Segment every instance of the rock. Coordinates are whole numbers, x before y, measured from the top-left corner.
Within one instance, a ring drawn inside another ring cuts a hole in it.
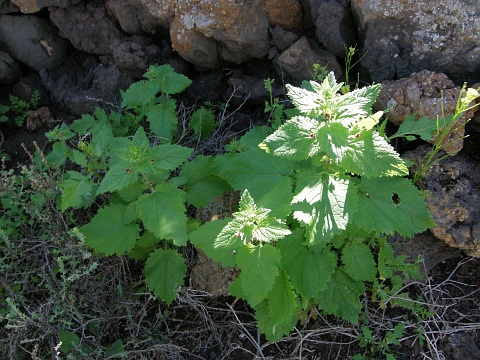
[[[175,9],[175,17],[170,30],[170,35],[173,47],[181,57],[203,69],[214,69],[219,67],[222,62],[231,62],[240,63],[252,59],[266,56],[270,47],[270,42],[268,34],[268,22],[262,1],[258,0],[244,1],[224,1],[220,2],[211,0],[186,0],[178,3]]]
[[[424,1],[408,0],[401,0],[393,2],[381,0],[351,0],[351,7],[358,24],[360,36],[363,40],[363,51],[365,55],[361,64],[364,71],[375,82],[405,77],[411,74],[425,69],[445,73],[452,79],[459,82],[475,82],[480,80],[480,1],[467,1],[447,0],[439,2],[434,2],[428,5]]]
[[[94,0],[85,4],[81,3],[76,6],[70,7],[66,9],[60,8],[50,8],[50,20],[58,27],[60,36],[69,40],[75,48],[81,51],[93,54],[102,55],[111,55],[113,50],[112,45],[116,40],[122,38],[123,36],[119,29],[115,26],[113,19],[108,16],[104,3],[100,0]]]
[[[118,39],[113,43],[113,61],[122,71],[131,73],[134,78],[141,78],[147,70],[149,65],[160,62],[161,50],[152,40],[142,36],[132,36],[134,37]]]
[[[418,73],[414,73],[410,77],[394,81],[386,81],[382,82],[382,88],[373,109],[380,110],[392,108],[387,114],[389,121],[398,126],[402,123],[404,118],[416,112],[418,118],[425,116],[431,118],[431,121],[436,121],[436,117],[442,115],[442,106],[445,116],[454,114],[458,98],[461,88],[456,86],[445,74],[432,72],[425,70]],[[456,155],[463,147],[463,140],[465,133],[465,126],[467,119],[472,118],[475,113],[476,108],[467,112],[463,117],[459,119],[458,124],[442,143],[443,149],[450,155]],[[432,139],[432,144],[436,139]]]
[[[166,30],[163,22],[157,19],[148,11],[147,7],[138,0],[107,0],[106,5],[109,10],[114,14],[120,25],[123,31],[131,35],[140,35],[149,34],[153,35]]]
[[[48,92],[43,84],[42,80],[38,74],[39,73],[34,73],[22,78],[12,86],[11,94],[17,97],[22,100],[29,102],[32,98],[34,92],[37,91],[40,93],[39,105],[50,105],[50,97]]]
[[[65,110],[74,115],[79,115],[92,112],[96,105],[100,105],[107,109],[112,107],[109,104],[119,105],[120,101],[119,89],[126,89],[132,82],[131,77],[127,74],[121,72],[115,64],[106,65],[98,64],[97,60],[92,56],[81,54],[74,54],[64,65],[52,71],[44,70],[40,70],[40,75],[45,86],[50,92],[52,102],[59,108]]]
[[[141,4],[150,14],[154,18],[155,18],[159,25],[160,26],[166,29],[170,29],[170,27],[174,19],[175,15],[175,8],[179,0],[164,0],[160,1],[156,0],[134,0],[134,2]]]
[[[10,56],[10,54],[4,51],[0,50],[0,83],[9,84],[13,83],[19,79],[22,75],[19,62]]]
[[[83,0],[10,0],[11,2],[19,7],[22,13],[28,14],[37,12],[46,7],[61,7],[66,8],[78,4]]]
[[[345,47],[354,46],[355,42],[354,24],[352,16],[349,10],[349,1],[345,0],[310,0],[310,7],[316,30],[316,36],[319,43],[323,45],[327,51],[338,57],[345,58]]]
[[[274,46],[280,51],[284,51],[298,39],[298,35],[292,32],[286,30],[279,26],[275,26],[269,30],[271,37],[271,41]]]
[[[288,30],[292,30],[299,29],[302,23],[303,17],[303,9],[300,3],[296,0],[265,0],[265,8],[267,16],[269,22],[272,27],[279,26],[283,28]]]
[[[50,111],[49,107],[44,106],[36,110],[31,110],[27,113],[26,124],[26,128],[30,131],[34,131],[41,128],[45,127],[50,128],[53,122],[53,117]]]
[[[6,14],[15,13],[19,11],[19,8],[12,3],[11,4],[10,0],[0,0],[0,14]]]
[[[318,64],[322,66],[326,66],[328,72],[333,71],[338,80],[342,75],[342,70],[335,57],[335,56],[324,50],[319,48],[314,42],[310,41],[304,36],[280,54],[274,61],[280,75],[287,75],[287,80],[294,84],[298,85],[304,80],[313,79],[313,65]]]
[[[247,99],[249,103],[258,104],[264,104],[265,102],[270,100],[270,95],[265,86],[265,79],[255,77],[242,74],[237,74],[232,76],[228,80],[228,85],[232,88],[231,93],[243,100]],[[282,86],[280,83],[274,82],[272,85],[272,92],[274,97],[278,97],[285,94]]]
[[[56,68],[67,58],[68,44],[64,40],[57,36],[54,28],[47,20],[38,18],[32,15],[17,16],[5,15],[0,15],[0,46],[7,51],[14,58],[24,63],[28,66],[35,70]]]
[[[198,72],[191,75],[192,84],[186,89],[187,96],[194,102],[198,101],[201,102],[209,101],[215,104],[217,104],[226,100],[224,96],[226,90],[228,86],[227,84],[226,77],[223,70],[219,70],[211,72]]]
[[[461,249],[471,256],[480,258],[480,209],[478,205],[480,201],[480,180],[478,176],[478,163],[461,153],[454,157],[448,157],[431,166],[430,171],[425,179],[417,183],[420,188],[428,190],[429,194],[426,201],[436,227],[430,229],[433,235],[452,247]],[[419,165],[429,150],[429,146],[425,145],[406,153],[405,157],[413,161],[415,165],[413,171]]]

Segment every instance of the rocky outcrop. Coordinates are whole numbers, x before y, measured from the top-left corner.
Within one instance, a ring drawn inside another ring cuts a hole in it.
[[[11,57],[9,53],[0,50],[0,83],[8,84],[16,82],[20,79],[21,75],[20,65],[18,61]]]
[[[375,82],[406,77],[412,73],[426,69],[445,73],[456,81],[468,81],[472,83],[480,80],[480,1],[463,1],[451,0],[424,2],[426,1],[408,0],[389,1],[381,0],[351,0],[351,4],[357,23],[359,34],[363,42],[362,51],[365,56],[362,62],[362,66],[365,72]]]
[[[454,157],[448,157],[432,165],[426,178],[420,181],[419,185],[430,193],[427,199],[428,206],[436,226],[430,229],[434,236],[453,247],[463,249],[467,254],[480,258],[480,209],[478,205],[480,201],[480,182],[478,174],[479,163],[474,162],[462,153]],[[414,162],[416,167],[421,162],[430,149],[426,146],[422,146],[413,151],[406,153],[406,157]]]
[[[37,12],[46,7],[59,7],[66,8],[78,4],[83,0],[10,0],[13,4],[17,5],[22,12],[28,14]]]
[[[374,108],[377,110],[391,109],[388,113],[388,120],[398,127],[408,115],[415,113],[417,118],[428,117],[435,122],[438,116],[449,116],[455,113],[458,98],[461,88],[455,85],[445,74],[432,72],[425,70],[421,72],[412,74],[410,77],[401,79],[396,81],[386,81],[382,82],[382,88]],[[456,155],[463,147],[463,141],[465,134],[465,125],[468,119],[473,118],[476,108],[469,111],[458,120],[457,124],[441,144],[444,151],[451,155]]]

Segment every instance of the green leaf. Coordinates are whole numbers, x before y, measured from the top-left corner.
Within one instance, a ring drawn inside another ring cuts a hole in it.
[[[293,199],[292,206],[295,211],[293,216],[307,227],[307,242],[311,245],[315,245],[328,242],[336,235],[344,231],[351,217],[357,210],[357,197],[355,188],[346,180],[340,179],[326,173],[316,173],[313,171],[306,171],[298,175],[297,184],[298,192]]]
[[[263,300],[271,290],[278,275],[281,255],[279,250],[270,244],[266,244],[262,246],[247,245],[241,248],[236,254],[238,267],[241,271],[239,278],[241,279],[242,289],[246,299],[251,306],[255,306]]]
[[[138,174],[133,168],[129,168],[128,165],[123,164],[119,164],[112,167],[106,174],[97,190],[97,195],[108,192],[111,192],[124,189],[133,184],[137,181]]]
[[[176,250],[170,250],[158,249],[151,253],[151,254],[145,263],[145,268],[144,270],[146,283],[156,296],[164,300],[167,304],[171,304],[177,295],[177,290],[183,283],[187,268],[183,256],[179,254]]]
[[[270,215],[279,219],[286,218],[291,212],[291,208],[290,204],[292,200],[293,196],[292,187],[293,187],[291,178],[285,177],[276,185],[272,187],[270,191],[259,199],[258,198],[257,204],[259,208],[264,208],[271,209]]]
[[[85,240],[88,246],[92,247],[96,253],[101,253],[105,255],[121,255],[132,250],[139,236],[140,228],[137,224],[131,224],[125,225],[123,219],[126,206],[119,204],[112,204],[99,210],[91,222],[83,226],[79,230],[85,236]]]
[[[266,138],[264,143],[268,150],[268,151],[277,156],[282,156],[292,160],[304,160],[312,156],[318,152],[318,145],[315,140],[316,135],[319,124],[317,120],[306,117],[298,116],[288,120],[273,133]]]
[[[163,103],[157,104],[150,108],[147,114],[147,119],[150,125],[150,129],[152,133],[166,140],[170,141],[176,128],[178,120],[176,110],[176,102],[172,99]]]
[[[281,323],[284,318],[294,314],[298,315],[299,305],[298,299],[292,288],[292,286],[285,271],[280,271],[279,276],[277,276],[271,292],[268,294],[269,310],[272,321],[276,323]]]
[[[345,272],[354,280],[367,281],[374,282],[377,274],[377,269],[376,262],[370,248],[365,244],[355,242],[355,243],[346,245],[343,249],[341,258],[344,265]]]
[[[418,135],[422,140],[426,141],[431,140],[434,135],[437,131],[437,122],[433,119],[426,117],[422,117],[416,120],[417,114],[413,113],[405,118],[395,134],[389,137],[389,141],[395,138],[404,137],[411,141],[415,139]]]
[[[73,349],[74,348],[80,344],[80,339],[75,333],[68,331],[60,331],[58,335],[59,339],[59,342],[61,342],[60,350],[65,354],[69,354]]]
[[[189,122],[190,126],[194,131],[195,135],[199,136],[202,138],[206,138],[211,135],[215,127],[215,115],[209,110],[203,106],[202,106],[193,113]]]
[[[302,296],[307,299],[315,297],[319,292],[325,290],[331,276],[334,272],[337,266],[337,255],[326,248],[318,252],[315,248],[308,247],[303,244],[304,239],[303,232],[297,231],[291,235],[286,237],[277,243],[280,250],[282,258],[282,266],[289,274],[291,283]]]
[[[98,157],[105,155],[105,152],[108,148],[110,140],[113,138],[112,129],[110,125],[104,124],[97,128],[95,132],[92,133],[92,139],[90,143],[93,149],[94,155]]]
[[[369,131],[365,130],[352,137],[350,143],[350,148],[345,155],[340,165],[347,171],[353,174],[370,177],[387,176],[401,176],[408,175],[408,168],[394,148],[382,137],[376,132]]]
[[[147,81],[143,80],[138,82],[133,83],[126,91],[121,91],[122,101],[122,108],[140,108],[152,102],[157,92],[155,88],[150,85]]]
[[[198,248],[202,250],[215,262],[221,262],[223,266],[236,266],[236,254],[244,245],[240,242],[233,243],[231,246],[222,246],[214,247],[214,241],[215,239],[228,223],[231,219],[227,218],[225,219],[217,220],[208,222],[193,231],[188,235],[190,242]]]
[[[123,357],[121,355],[125,353],[125,346],[122,341],[123,340],[119,339],[112,343],[106,351],[106,353],[107,357],[112,358],[119,358]]]
[[[180,93],[184,90],[191,84],[191,80],[185,76],[181,74],[176,73],[174,68],[168,64],[157,66],[151,66],[148,72],[144,75],[153,83],[158,84],[160,91],[167,95]]]
[[[97,124],[97,121],[92,115],[88,114],[83,114],[80,119],[76,120],[70,125],[70,129],[73,131],[77,132],[79,135],[83,135],[87,134],[92,127]]]
[[[215,168],[213,162],[213,157],[200,155],[195,157],[192,161],[185,163],[180,172],[179,176],[184,176],[188,179],[185,185],[185,190],[187,195],[186,202],[196,207],[201,207],[205,206],[215,198],[215,196],[220,196],[225,192],[230,189],[230,186],[222,179],[215,174]]]
[[[349,148],[349,143],[348,139],[349,131],[343,124],[335,122],[322,122],[318,128],[316,135],[315,143],[319,145],[315,146],[323,152],[337,164],[340,163]]]
[[[359,297],[366,290],[363,282],[354,280],[340,267],[338,267],[330,279],[326,289],[318,294],[316,297],[319,306],[328,313],[344,319],[353,323],[357,323],[359,314],[362,307]]]
[[[46,157],[47,163],[51,166],[60,166],[64,164],[68,157],[70,153],[70,151],[66,144],[62,142],[57,142],[53,144],[52,148],[52,152],[49,153]]]
[[[217,169],[217,174],[228,182],[234,189],[239,190],[248,189],[252,196],[259,199],[270,191],[271,188],[277,185],[287,177],[293,173],[293,167],[290,162],[267,153],[258,148],[252,148],[245,152],[237,154],[227,154],[216,158],[214,162]]]
[[[269,301],[265,300],[259,304],[255,308],[255,317],[257,320],[257,325],[260,331],[265,335],[267,340],[272,343],[276,341],[280,340],[286,335],[288,335],[298,322],[298,312],[293,312],[287,315],[287,314],[279,321],[275,321],[270,314],[270,308]]]
[[[67,171],[68,179],[63,181],[60,185],[62,189],[62,195],[61,210],[65,211],[69,206],[77,209],[83,207],[87,207],[91,205],[95,199],[95,190],[96,186],[90,178],[75,171]]]
[[[161,172],[164,170],[169,171],[175,169],[184,163],[192,155],[193,149],[185,147],[180,145],[170,144],[161,144],[152,147],[148,149],[146,157],[148,163],[150,164],[151,168],[147,173],[152,173]]]
[[[353,220],[357,226],[368,231],[375,230],[380,234],[384,234],[393,235],[396,231],[401,235],[408,237],[412,236],[416,233],[422,232],[435,225],[431,219],[428,209],[423,197],[418,189],[407,179],[399,177],[384,177],[380,178],[363,178],[357,188],[361,195],[358,197],[358,207],[363,210],[356,213]]]
[[[185,209],[184,202],[186,193],[170,184],[166,183],[157,186],[156,191],[150,194],[145,194],[138,198],[137,205],[137,209],[139,216],[147,230],[159,238],[172,240],[176,246],[186,245],[187,237],[187,218],[185,214]]]

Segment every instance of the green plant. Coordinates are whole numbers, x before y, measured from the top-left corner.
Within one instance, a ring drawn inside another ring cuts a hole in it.
[[[383,136],[376,129],[381,113],[371,114],[371,108],[380,90],[380,84],[342,94],[332,72],[321,82],[304,82],[301,88],[287,85],[288,94],[297,113],[275,129],[268,127],[255,127],[227,149],[231,152],[213,157],[200,155],[192,158],[193,149],[171,142],[182,138],[177,127],[176,102],[171,96],[184,90],[191,82],[167,65],[150,67],[143,81],[134,84],[122,94],[122,111],[108,114],[98,108],[93,116],[85,115],[70,126],[62,125],[47,134],[54,143],[52,153],[47,156],[48,163],[60,165],[68,159],[79,167],[79,171],[70,170],[62,183],[61,209],[101,207],[90,222],[79,228],[89,246],[102,255],[127,255],[145,261],[145,281],[154,294],[169,303],[175,299],[178,287],[182,285],[186,270],[185,262],[178,250],[190,241],[214,260],[242,270],[230,289],[231,294],[246,300],[254,308],[260,329],[270,341],[278,340],[292,329],[307,308],[317,307],[326,313],[357,323],[362,308],[360,296],[371,289],[381,298],[398,290],[398,280],[418,275],[400,258],[396,258],[384,237],[397,233],[407,237],[433,226],[422,194],[406,177],[409,168]],[[242,193],[238,210],[232,217],[200,225],[187,217],[186,206],[201,207],[231,188]],[[193,126],[195,133],[203,137],[200,127]]]
[[[390,141],[396,138],[403,137],[410,141],[414,141],[419,136],[422,140],[434,142],[432,148],[419,163],[415,171],[413,181],[415,183],[428,175],[432,166],[451,155],[448,154],[439,156],[448,140],[451,133],[455,131],[459,125],[459,121],[461,120],[465,113],[479,105],[476,101],[480,98],[480,94],[477,89],[467,88],[465,84],[460,91],[455,109],[454,114],[446,116],[442,102],[442,114],[434,120],[428,117],[423,117],[418,119],[415,113],[405,118],[396,133],[389,138]]]
[[[9,98],[12,105],[9,106],[9,110],[15,115],[15,124],[19,127],[23,126],[28,114],[28,111],[35,109],[39,106],[40,100],[40,92],[36,89],[32,94],[30,101],[21,100],[17,97],[11,94]]]
[[[356,355],[352,358],[355,360],[367,359],[367,356],[373,356],[377,354],[380,354],[384,355],[386,360],[395,360],[396,358],[393,354],[392,350],[389,346],[394,345],[400,345],[399,341],[403,335],[405,324],[403,323],[398,323],[393,329],[392,331],[387,331],[381,339],[375,336],[370,328],[366,326],[361,326],[361,332],[358,337],[360,347],[365,348],[365,353],[362,355]]]
[[[404,176],[408,175],[408,166],[376,128],[381,114],[371,114],[371,108],[380,90],[380,85],[369,86],[343,95],[339,94],[342,84],[337,84],[331,72],[321,84],[313,81],[303,83],[302,88],[287,85],[288,95],[301,115],[291,118],[265,138],[257,131],[245,136],[246,146],[236,146],[236,152],[218,156],[214,161],[217,174],[234,188],[243,192],[238,211],[232,218],[205,224],[190,234],[191,241],[213,259],[227,266],[236,266],[242,271],[230,289],[231,294],[246,300],[255,309],[258,326],[270,341],[278,340],[290,331],[296,323],[302,310],[313,304],[325,312],[356,323],[362,308],[360,297],[369,288],[381,289],[387,295],[397,290],[397,277],[406,279],[420,274],[405,265],[405,259],[395,257],[384,236],[398,233],[403,236],[411,236],[434,225],[427,210],[423,194]]]
[[[352,63],[353,60],[355,55],[358,51],[355,45],[354,47],[350,47],[346,48],[345,46],[345,83],[340,90],[342,94],[346,94],[346,93],[350,92],[350,80],[349,76],[350,76],[351,69],[355,66],[365,57],[367,53],[364,53],[359,59]],[[359,85],[359,75],[357,72],[357,80],[355,89],[356,88],[357,89]]]

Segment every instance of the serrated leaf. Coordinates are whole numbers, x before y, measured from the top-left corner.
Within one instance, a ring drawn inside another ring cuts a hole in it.
[[[241,242],[237,242],[230,247],[228,246],[214,247],[214,240],[231,219],[227,218],[225,219],[217,220],[208,222],[193,231],[188,235],[190,242],[198,248],[204,251],[213,261],[222,263],[225,266],[236,266],[236,254],[243,245]]]
[[[316,173],[313,171],[306,171],[299,174],[297,180],[297,186],[298,192],[293,199],[292,204],[294,210],[294,217],[303,223],[307,229],[307,241],[309,245],[317,245],[328,242],[336,235],[344,231],[352,215],[357,211],[356,194],[355,188],[346,180],[339,179],[326,173]]]
[[[152,102],[157,92],[155,88],[151,86],[147,81],[144,80],[133,83],[126,91],[121,91],[122,101],[121,108],[135,108],[142,107]]]
[[[181,92],[187,88],[191,83],[192,81],[182,74],[176,73],[174,68],[170,64],[166,64],[159,66],[151,66],[148,73],[144,75],[159,86],[160,91],[167,95],[176,94]]]
[[[99,210],[90,223],[79,228],[80,232],[85,236],[85,240],[88,246],[92,247],[96,253],[100,253],[106,255],[121,255],[132,250],[139,236],[140,228],[137,224],[131,224],[125,225],[123,219],[126,206],[119,204],[112,204]]]
[[[389,137],[389,141],[395,138],[403,137],[407,138],[407,140],[411,141],[415,140],[415,136],[419,136],[422,140],[427,141],[432,139],[437,130],[437,122],[433,119],[426,117],[422,117],[416,120],[417,114],[415,113],[410,115],[405,118],[395,134]]]
[[[96,186],[90,178],[75,171],[67,171],[68,179],[63,181],[60,185],[62,189],[62,195],[61,210],[65,211],[69,206],[76,209],[90,206],[95,199],[95,192]]]
[[[318,252],[315,248],[306,247],[303,243],[304,239],[303,232],[297,231],[278,242],[278,248],[280,249],[282,258],[282,266],[289,274],[291,283],[302,296],[307,299],[313,298],[319,292],[325,290],[328,282],[337,265],[337,257],[334,253],[327,249]]]
[[[270,216],[272,216],[281,219],[285,218],[291,213],[291,209],[290,204],[292,200],[293,196],[292,187],[293,187],[291,178],[285,176],[276,186],[272,186],[271,190],[257,201],[258,208],[264,208],[271,209]]]
[[[195,135],[199,136],[203,138],[210,136],[215,127],[215,115],[209,110],[203,106],[202,106],[193,113],[191,117],[189,122],[190,126],[194,131]]]
[[[193,151],[193,149],[179,145],[173,144],[161,144],[152,147],[148,149],[147,153],[146,158],[151,167],[151,171],[156,172],[160,172],[163,170],[173,170],[184,163],[189,158]]]
[[[376,131],[364,131],[359,133],[351,139],[349,149],[346,153],[340,165],[347,171],[353,174],[370,177],[387,176],[401,176],[408,175],[408,168],[394,148],[382,137]]]
[[[95,129],[96,130],[92,134],[92,139],[90,145],[92,146],[94,155],[98,157],[103,156],[109,145],[109,143],[113,137],[112,130],[110,126],[106,124],[104,124]]]
[[[316,297],[319,307],[328,313],[344,319],[353,323],[357,323],[359,314],[362,307],[359,297],[366,290],[363,282],[354,280],[340,267],[338,267],[330,279],[326,289],[318,294]]]
[[[355,90],[335,98],[330,105],[335,116],[336,121],[340,121],[345,127],[350,127],[370,115],[371,115],[371,109],[381,89],[381,84],[377,84],[356,89]]]
[[[271,127],[265,126],[256,126],[251,129],[237,141],[234,142],[234,145],[230,144],[225,146],[226,150],[234,152],[237,151],[242,152],[240,151],[245,151],[249,149],[254,147],[258,147],[261,142],[269,135],[272,134],[273,130]]]
[[[314,117],[320,114],[323,101],[323,93],[313,91],[313,87],[310,89],[306,89],[297,87],[287,84],[286,87],[288,96],[297,109],[303,114],[310,117]],[[310,83],[316,83],[312,81]]]
[[[237,154],[228,154],[218,157],[214,161],[218,176],[226,180],[234,189],[239,190],[248,189],[252,196],[259,199],[270,191],[271,188],[282,182],[284,178],[290,176],[293,172],[293,166],[289,161],[276,157],[265,152],[258,148],[253,148],[245,152]]]
[[[150,125],[150,129],[152,133],[158,136],[163,139],[170,141],[176,128],[178,120],[176,110],[176,102],[172,99],[163,103],[157,104],[150,108],[147,114],[147,119]]]
[[[183,283],[186,271],[185,259],[176,250],[170,250],[158,249],[151,253],[151,254],[146,261],[144,270],[146,283],[156,296],[164,300],[167,304],[171,304],[177,295],[177,290]]]
[[[184,192],[168,183],[158,185],[154,193],[142,195],[137,201],[137,210],[140,218],[146,229],[159,238],[173,240],[174,244],[178,246],[185,245],[187,238],[187,218],[185,214],[184,198],[185,196]]]
[[[97,121],[92,115],[88,114],[83,114],[80,119],[76,120],[70,125],[70,129],[73,131],[77,132],[78,134],[83,135],[87,134],[92,127],[97,123]]]
[[[255,308],[255,317],[257,320],[257,325],[259,329],[265,336],[268,341],[272,343],[276,341],[281,340],[284,336],[289,334],[294,328],[298,321],[298,314],[294,312],[290,314],[283,317],[280,322],[275,322],[270,315],[269,304],[267,299],[259,304]]]
[[[315,144],[316,142],[318,149],[323,152],[337,164],[340,163],[349,148],[349,143],[348,139],[349,131],[343,124],[335,122],[324,122],[319,125],[316,134]]]
[[[279,250],[270,244],[266,244],[261,246],[246,245],[239,250],[236,255],[238,268],[241,269],[240,277],[245,298],[251,306],[255,306],[265,299],[267,295],[273,287],[275,280],[278,275],[281,255]]]
[[[342,251],[342,262],[344,265],[345,272],[353,279],[359,281],[369,281],[373,282],[375,280],[377,272],[377,267],[376,262],[370,248],[366,244],[358,243],[353,243],[345,246]]]
[[[185,190],[187,195],[186,202],[197,207],[201,207],[205,206],[215,198],[215,196],[220,196],[230,188],[226,181],[222,179],[215,174],[215,168],[213,164],[213,157],[200,155],[195,157],[192,161],[185,163],[179,175],[187,178],[187,182],[185,184]]]
[[[408,237],[412,236],[417,233],[422,232],[435,225],[431,219],[428,209],[423,197],[418,189],[414,186],[410,180],[399,177],[384,177],[380,178],[363,178],[357,188],[361,194],[358,199],[358,207],[363,210],[358,212],[354,215],[354,221],[356,225],[368,231],[376,230],[379,234],[386,234],[393,235],[396,231],[401,235]]]
[[[294,316],[298,317],[298,311],[300,310],[299,301],[293,289],[286,272],[282,270],[277,277],[271,291],[268,295],[268,303],[269,313],[271,320],[274,324],[282,324],[285,320],[285,318],[289,318]]]
[[[288,120],[273,133],[266,138],[264,142],[267,147],[269,152],[277,156],[282,156],[292,160],[304,160],[318,152],[318,145],[315,140],[315,137],[320,123],[317,120],[307,117],[298,116]]]
[[[105,175],[97,190],[97,195],[108,192],[111,192],[124,189],[136,182],[138,176],[137,172],[133,169],[128,167],[128,165],[120,164],[112,167]]]
[[[50,166],[60,166],[64,164],[68,157],[70,153],[70,151],[66,144],[62,142],[57,142],[53,144],[52,148],[52,152],[51,152],[46,156],[46,160]]]

